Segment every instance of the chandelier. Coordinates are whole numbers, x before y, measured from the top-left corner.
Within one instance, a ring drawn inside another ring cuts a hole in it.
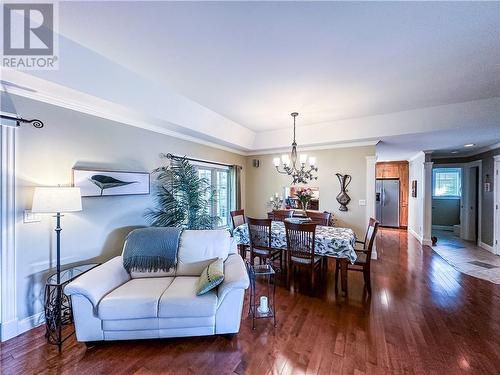
[[[299,115],[296,111],[290,114],[293,118],[293,138],[292,149],[290,155],[284,154],[280,158],[278,157],[273,159],[274,165],[278,173],[282,174],[286,174],[292,177],[293,181],[292,184],[306,184],[311,180],[317,180],[317,176],[313,176],[313,172],[317,172],[316,161],[316,157],[309,157],[309,164],[307,167],[307,155],[303,154],[297,155],[297,145],[295,137],[296,133],[296,117]],[[297,159],[300,161],[299,166],[297,166]],[[282,165],[282,169],[280,169],[280,165]]]

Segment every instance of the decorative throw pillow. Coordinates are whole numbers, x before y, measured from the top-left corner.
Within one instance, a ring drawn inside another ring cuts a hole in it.
[[[213,289],[223,282],[224,278],[223,266],[223,260],[219,258],[207,266],[203,271],[200,276],[198,280],[197,289],[197,296],[204,294]]]

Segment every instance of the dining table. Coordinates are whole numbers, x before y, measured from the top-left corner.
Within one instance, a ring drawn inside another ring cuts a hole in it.
[[[347,285],[347,271],[348,261],[352,264],[356,261],[357,255],[354,248],[356,240],[356,236],[353,230],[349,228],[317,225],[315,236],[315,254],[334,258],[340,262],[341,284],[342,291],[346,293]],[[286,232],[284,222],[278,221],[272,221],[271,226],[271,247],[276,249],[287,250]],[[250,244],[249,238],[248,225],[245,223],[236,227],[233,232],[236,243],[241,251]],[[244,257],[244,250],[242,255]]]

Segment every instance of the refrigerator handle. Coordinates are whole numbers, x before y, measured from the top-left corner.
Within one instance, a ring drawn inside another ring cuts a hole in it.
[[[385,206],[385,189],[386,188],[382,187],[382,206]]]

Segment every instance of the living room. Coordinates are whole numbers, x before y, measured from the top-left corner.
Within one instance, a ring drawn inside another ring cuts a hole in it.
[[[0,102],[1,222],[0,373],[226,373],[230,374],[295,373],[494,373],[500,362],[496,309],[500,300],[500,81],[500,2],[212,2],[70,1],[35,3],[7,1],[2,4],[3,37]],[[178,244],[161,246],[173,259],[144,250],[164,236]],[[436,203],[453,204],[453,220],[445,213],[437,223]]]

